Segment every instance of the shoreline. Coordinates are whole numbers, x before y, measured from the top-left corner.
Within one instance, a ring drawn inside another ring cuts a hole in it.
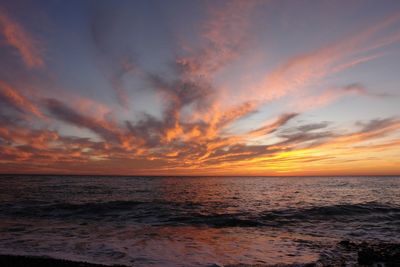
[[[86,262],[66,260],[64,259],[59,259],[43,256],[36,256],[14,255],[0,255],[0,266],[5,267],[129,267],[124,265],[107,265],[90,263]]]
[[[400,243],[367,243],[365,242],[357,243],[347,240],[341,240],[332,250],[330,255],[322,254],[318,260],[314,262],[289,264],[261,265],[241,264],[241,263],[230,265],[210,264],[209,267],[259,267],[305,267],[342,266],[348,264],[352,266],[384,266],[389,267],[396,266],[400,266]],[[0,266],[5,267],[130,267],[126,265],[106,265],[86,262],[52,258],[44,256],[33,256],[0,254]]]

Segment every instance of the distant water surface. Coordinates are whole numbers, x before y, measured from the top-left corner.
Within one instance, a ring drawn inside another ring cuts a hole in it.
[[[213,264],[259,264],[300,263],[316,260],[321,253],[343,239],[359,241],[367,240],[400,242],[400,178],[396,177],[197,177],[110,177],[88,176],[9,176],[0,176],[0,254],[40,255],[107,264],[123,264],[133,266],[209,266]]]

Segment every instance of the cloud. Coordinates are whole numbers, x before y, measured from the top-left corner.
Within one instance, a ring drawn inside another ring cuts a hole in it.
[[[382,119],[374,119],[367,122],[358,122],[356,125],[362,128],[359,130],[347,133],[334,132],[332,131],[326,132],[328,139],[324,140],[324,142],[318,144],[317,148],[324,151],[328,153],[337,153],[338,148],[339,149],[348,151],[352,150],[355,155],[357,151],[353,151],[353,148],[363,143],[363,142],[378,141],[384,140],[386,137],[395,135],[400,129],[400,122],[399,118],[393,117]]]
[[[330,123],[328,122],[321,122],[319,123],[315,123],[307,124],[296,127],[296,130],[302,132],[307,132],[317,130],[323,129],[329,126]]]
[[[114,6],[112,10],[103,6],[101,4],[93,6],[89,22],[89,30],[91,39],[95,49],[95,55],[99,67],[105,77],[108,81],[117,98],[118,103],[123,107],[127,109],[130,109],[129,95],[127,90],[124,85],[124,80],[130,75],[135,74],[138,70],[132,51],[121,44],[114,42],[113,38],[115,31],[119,28],[118,24],[120,18],[117,11],[121,11],[119,6]]]
[[[219,88],[215,87],[211,77],[216,72],[237,58],[240,54],[248,40],[246,30],[249,25],[249,17],[258,2],[252,1],[230,1],[216,8],[210,9],[208,18],[202,25],[202,30],[201,34],[202,40],[200,47],[187,45],[189,52],[178,56],[174,63],[175,77],[167,79],[155,74],[146,75],[150,87],[159,95],[164,107],[163,117],[158,122],[159,131],[162,135],[152,133],[151,136],[157,136],[166,143],[179,140],[212,139],[228,125],[241,118],[255,112],[254,103],[247,102],[223,111],[220,102]],[[140,121],[140,130],[146,122],[154,126],[155,119],[148,117],[149,121]],[[131,125],[131,129],[136,128]]]
[[[350,68],[352,68],[363,63],[365,63],[370,61],[381,57],[385,55],[385,53],[375,53],[377,54],[367,55],[367,56],[354,59],[337,66],[332,69],[332,73],[340,72]]]
[[[286,113],[288,114],[284,114],[279,117],[273,122],[266,125],[260,128],[254,130],[250,132],[249,133],[250,136],[261,136],[266,135],[272,133],[276,131],[282,126],[286,124],[288,122],[295,117],[299,115],[298,113]]]
[[[127,91],[124,86],[124,78],[126,75],[134,73],[136,71],[136,67],[134,64],[132,59],[128,58],[122,58],[119,63],[114,65],[113,67],[114,71],[110,74],[110,79],[113,90],[116,92],[118,101],[122,106],[128,109],[129,109],[129,96]]]
[[[44,66],[44,61],[42,57],[42,50],[38,45],[37,41],[33,39],[30,35],[20,24],[9,17],[3,9],[0,9],[0,34],[4,36],[6,44],[16,49],[17,50],[26,66],[30,68],[35,68]]]
[[[343,134],[335,128],[327,129],[331,123],[325,122],[306,124],[282,128],[288,122],[298,114],[284,114],[259,129],[257,133],[274,133],[281,139],[266,145],[249,145],[247,141],[255,136],[250,135],[240,136],[236,135],[223,137],[219,136],[209,139],[203,139],[198,135],[191,139],[179,139],[179,141],[165,142],[162,137],[167,129],[162,121],[147,115],[140,121],[135,124],[127,122],[126,127],[128,132],[124,134],[124,129],[108,122],[100,121],[80,114],[72,110],[60,101],[53,99],[46,99],[45,105],[51,114],[61,120],[76,126],[89,129],[102,137],[103,141],[92,141],[88,138],[62,136],[55,131],[30,129],[9,117],[0,116],[0,164],[34,161],[33,165],[39,167],[46,163],[56,168],[62,169],[60,162],[67,166],[71,164],[84,164],[88,167],[97,165],[97,161],[103,161],[105,165],[120,161],[126,162],[144,160],[143,164],[150,161],[158,161],[158,171],[175,169],[180,170],[216,170],[223,168],[234,170],[240,166],[245,166],[250,172],[253,167],[258,169],[261,163],[267,167],[279,164],[294,164],[309,163],[317,164],[322,161],[334,160],[337,154],[331,154],[333,150],[341,149],[343,157],[352,151],[355,156],[360,151],[367,151],[362,142],[378,140],[399,130],[400,124],[398,118],[386,118],[356,123],[360,130]],[[182,123],[183,135],[188,133],[192,129],[198,127],[200,132],[205,131],[208,126],[194,123],[190,124]],[[137,147],[135,154],[122,144],[131,134],[136,139],[127,139]],[[381,153],[389,146],[387,141],[370,147],[377,153]],[[399,143],[395,141],[391,141],[392,146]],[[150,167],[147,172],[155,170]]]
[[[297,96],[293,102],[289,104],[289,107],[298,111],[303,112],[327,106],[344,97],[351,96],[362,96],[367,97],[378,98],[399,97],[395,94],[381,93],[376,93],[369,90],[363,85],[359,83],[354,83],[341,87],[333,88],[324,90],[321,94],[317,94],[305,96]]]
[[[237,120],[245,117],[246,116],[253,114],[257,112],[257,103],[255,102],[247,101],[243,103],[228,109],[222,112],[220,116],[219,117],[217,113],[213,115],[216,116],[217,120],[216,126],[218,129],[226,126]]]
[[[113,130],[113,125],[107,122],[98,120],[84,115],[80,114],[60,101],[55,99],[45,99],[44,103],[47,109],[52,115],[58,119],[78,127],[84,128],[88,129],[97,134],[105,140],[107,141],[116,142],[120,141],[118,134]]]
[[[205,105],[208,98],[213,92],[210,84],[204,81],[193,81],[184,79],[180,77],[173,81],[169,82],[157,75],[149,75],[148,79],[152,88],[153,88],[162,95],[163,98],[168,100],[170,105],[174,107],[173,110],[179,110],[184,107],[191,104],[195,103],[198,105]]]
[[[399,119],[394,117],[389,117],[391,118],[378,119],[374,119],[366,123],[364,122],[359,122],[356,124],[362,127],[360,131],[360,133],[372,133],[377,131],[380,132],[383,130],[394,127],[399,129],[400,125],[400,121]]]
[[[321,108],[330,104],[338,100],[343,97],[353,95],[362,95],[367,96],[371,95],[363,85],[356,83],[342,87],[329,89],[324,90],[322,93],[315,95],[311,95],[307,96],[297,97],[289,106],[294,109],[303,112],[313,109]]]
[[[293,94],[302,90],[306,90],[308,86],[319,81],[324,78],[339,71],[343,71],[358,64],[369,61],[382,55],[382,54],[367,55],[359,56],[363,53],[368,53],[374,50],[394,43],[400,41],[400,38],[390,38],[393,36],[398,36],[399,32],[390,33],[383,37],[379,35],[383,29],[387,29],[400,21],[400,13],[397,13],[353,35],[315,50],[292,57],[269,73],[265,77],[262,81],[255,85],[251,95],[256,95],[265,102],[280,98],[289,94]]]
[[[201,35],[206,42],[206,45],[199,49],[189,49],[191,53],[189,55],[179,57],[176,62],[179,67],[183,70],[186,75],[196,78],[208,79],[214,74],[229,63],[238,58],[241,53],[249,42],[250,38],[248,34],[248,30],[250,23],[251,14],[255,9],[259,3],[258,1],[246,1],[234,0],[218,7],[210,8],[210,12],[209,18],[203,25],[203,31]]]
[[[249,168],[253,165],[248,161],[251,160],[258,162],[264,161],[270,164],[279,164],[284,160],[288,162],[309,162],[308,159],[313,162],[322,161],[338,157],[337,150],[340,149],[344,155],[351,152],[353,156],[358,154],[359,144],[366,141],[376,141],[386,136],[394,134],[400,130],[399,120],[396,118],[374,119],[368,122],[358,123],[362,130],[344,134],[334,130],[324,130],[330,123],[324,122],[313,124],[307,124],[283,130],[277,135],[283,140],[267,145],[251,145],[239,144],[215,150],[206,161],[209,165],[217,164],[232,165],[244,163]],[[386,143],[371,146],[371,151],[389,147]],[[315,156],[322,153],[330,155],[328,156]],[[392,144],[398,144],[397,140],[389,143]],[[279,155],[285,155],[283,159]]]
[[[2,103],[11,107],[18,111],[28,114],[32,114],[38,117],[43,117],[43,116],[39,109],[31,101],[21,94],[14,88],[12,86],[5,82],[0,80],[0,103]]]
[[[37,166],[41,167],[54,165],[61,164],[68,162],[90,162],[95,157],[104,156],[108,149],[100,142],[92,142],[86,138],[72,137],[68,137],[62,136],[55,131],[43,129],[30,129],[23,125],[6,122],[0,119],[0,164],[19,164],[24,167],[24,161],[28,164],[27,168],[29,169],[33,166]]]

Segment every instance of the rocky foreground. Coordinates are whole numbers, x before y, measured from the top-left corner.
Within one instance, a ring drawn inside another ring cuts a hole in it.
[[[337,266],[353,266],[396,267],[400,267],[400,244],[386,243],[365,243],[367,242],[357,243],[345,240],[338,243],[336,247],[331,252],[321,254],[320,258],[318,261],[310,263],[303,263],[288,265],[245,265],[243,264],[229,265],[229,267],[293,267],[314,267]],[[76,262],[67,260],[30,256],[0,255],[0,266],[5,267],[106,267],[106,265],[88,263],[84,262]],[[211,267],[221,267],[224,265],[215,264]],[[113,265],[113,267],[127,267],[122,265]]]
[[[3,255],[2,255],[0,255],[0,266],[3,267],[105,267],[106,265],[88,263],[86,262],[78,262],[60,259],[56,259],[44,257],[28,256]],[[113,265],[113,267],[127,267],[120,265]]]
[[[386,243],[368,243],[364,242],[360,243],[356,243],[346,240],[345,240],[338,243],[332,254],[325,255],[321,255],[320,259],[315,263],[308,264],[307,266],[366,266],[385,267],[400,266],[400,244]]]
[[[400,267],[400,244],[396,243],[369,243],[365,242],[357,243],[346,240],[340,242],[330,251],[321,254],[319,259],[315,262],[307,263],[302,263],[286,265],[245,265],[241,264],[233,265],[229,265],[229,267],[296,267],[317,267],[340,266],[344,266],[365,267],[369,266],[378,267]]]

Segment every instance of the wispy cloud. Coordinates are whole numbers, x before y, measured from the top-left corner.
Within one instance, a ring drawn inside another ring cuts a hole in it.
[[[287,113],[289,114],[284,114],[279,117],[273,122],[254,130],[253,130],[250,132],[249,133],[250,136],[261,136],[266,135],[272,133],[276,131],[282,126],[298,115],[297,113]]]
[[[219,7],[210,8],[210,12],[209,19],[203,25],[203,31],[200,35],[206,40],[206,45],[200,49],[192,48],[188,45],[184,45],[189,50],[189,54],[178,58],[177,63],[189,76],[198,78],[207,79],[229,63],[238,58],[248,42],[249,38],[247,31],[250,24],[250,16],[259,3],[259,1],[245,1],[235,0],[225,3]]]
[[[360,55],[360,53],[367,53],[373,51],[378,48],[386,46],[399,41],[400,39],[390,37],[397,36],[399,32],[392,33],[383,37],[378,36],[381,30],[397,24],[400,20],[400,14],[395,14],[385,19],[378,23],[348,37],[310,52],[295,56],[289,59],[274,70],[266,75],[265,79],[259,84],[254,87],[253,94],[256,94],[265,101],[269,101],[280,98],[289,94],[302,90],[314,83],[321,81],[322,79],[339,71],[343,71],[347,69],[376,58],[384,54]]]
[[[44,62],[42,54],[42,49],[39,45],[37,40],[36,40],[16,21],[9,16],[4,10],[0,8],[0,34],[4,36],[6,44],[16,49],[27,67],[32,68],[40,67],[44,66]]]
[[[33,103],[27,98],[20,93],[14,88],[10,85],[5,82],[0,80],[0,102],[4,105],[8,105],[18,111],[23,112],[28,114],[32,114],[39,117],[43,117],[42,113],[41,112],[34,103]]]
[[[92,131],[100,136],[106,140],[110,141],[114,141],[118,140],[118,135],[113,131],[113,127],[110,123],[96,119],[80,114],[60,101],[55,99],[45,99],[45,106],[51,114],[53,116],[58,119],[76,126],[82,128],[86,128]]]

